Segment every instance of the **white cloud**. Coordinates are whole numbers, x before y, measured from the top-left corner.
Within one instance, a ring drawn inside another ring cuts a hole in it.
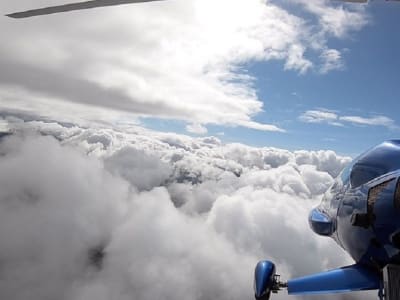
[[[327,123],[331,125],[340,126],[342,126],[342,124],[338,122],[338,117],[337,113],[332,111],[326,110],[309,110],[305,112],[299,117],[300,121],[308,123]]]
[[[104,160],[104,164],[107,169],[113,173],[119,175],[131,183],[132,185],[140,190],[148,190],[164,184],[172,173],[171,167],[167,164],[163,162],[156,156],[146,153],[142,150],[138,150],[131,147],[127,146],[115,152]],[[91,136],[87,139],[90,140]]]
[[[293,70],[291,69],[297,70],[302,74],[306,73],[313,65],[313,63],[309,60],[304,58],[305,47],[304,47],[300,45],[292,45],[289,50],[288,53],[288,57],[285,64],[285,69]]]
[[[338,50],[334,49],[326,49],[328,50],[324,50],[321,54],[320,57],[322,61],[322,66],[320,71],[323,73],[326,73],[333,70],[338,70],[342,69],[344,65],[342,60],[342,56],[340,52]]]
[[[276,261],[280,273],[285,277],[302,275],[347,264],[352,262],[332,240],[319,237],[312,233],[307,224],[307,215],[310,208],[318,203],[324,191],[349,159],[328,151],[309,152],[305,151],[291,152],[283,149],[250,147],[239,144],[224,145],[215,137],[199,138],[151,131],[135,126],[111,129],[65,125],[52,122],[30,121],[23,123],[16,118],[6,117],[14,136],[0,139],[0,258],[3,276],[0,285],[0,298],[13,299],[63,299],[68,300],[89,299],[252,299],[252,284],[253,268],[257,260],[267,258]],[[375,294],[363,293],[350,299],[375,299]],[[279,294],[276,299],[287,299],[286,294]],[[329,299],[342,299],[339,295]]]
[[[286,132],[284,129],[280,128],[275,125],[263,124],[257,122],[251,121],[241,121],[237,123],[240,125],[248,128],[266,131],[285,132]]]
[[[341,122],[342,121],[349,122],[355,124],[363,125],[378,126],[382,126],[390,128],[396,128],[395,121],[392,119],[385,116],[379,116],[371,117],[367,118],[358,116],[344,116],[340,117]]]
[[[0,297],[10,299],[50,299],[54,298],[71,299],[71,292],[75,286],[85,282],[92,269],[87,252],[109,242],[116,225],[121,222],[129,194],[128,184],[104,172],[100,161],[86,157],[70,147],[63,147],[53,138],[36,136],[25,138],[11,137],[0,143],[0,149],[3,153],[0,159],[0,237],[1,241],[0,252],[3,273],[0,285]]]
[[[293,0],[296,3],[302,4],[307,11],[311,13],[316,17],[319,24],[319,32],[310,38],[310,42],[311,48],[318,49],[320,52],[321,65],[316,68],[322,74],[335,70],[340,70],[344,68],[345,64],[342,57],[342,53],[337,49],[328,48],[327,41],[331,36],[341,39],[346,39],[353,32],[361,29],[368,24],[370,18],[366,12],[366,8],[365,6],[346,4],[331,6],[329,1],[321,0],[308,1],[306,0]]]
[[[186,130],[190,133],[199,134],[197,135],[202,135],[207,134],[208,131],[207,128],[198,123],[192,123],[194,124],[189,124],[186,126]]]
[[[326,110],[308,110],[299,116],[299,120],[306,123],[325,123],[330,125],[339,126],[344,126],[345,123],[349,123],[355,125],[378,126],[382,126],[386,127],[390,129],[397,129],[398,127],[393,119],[389,118],[390,117],[380,115],[371,117],[351,116],[340,116],[337,112]]]
[[[42,112],[51,110],[53,114],[73,110],[82,115],[93,114],[94,110],[86,105],[103,107],[109,109],[106,113],[96,110],[95,114],[101,119],[106,118],[111,109],[142,116],[178,119],[197,124],[216,124],[232,126],[242,126],[258,130],[284,131],[276,125],[254,122],[253,116],[263,111],[263,103],[257,96],[253,80],[242,67],[245,63],[255,61],[282,60],[285,69],[305,73],[315,65],[314,57],[326,53],[333,53],[328,46],[328,39],[332,36],[343,39],[349,32],[360,29],[367,21],[365,12],[322,1],[302,1],[298,11],[290,11],[274,3],[267,1],[196,0],[192,1],[177,0],[69,13],[23,20],[0,19],[1,38],[8,41],[0,46],[0,68],[7,71],[0,73],[0,94],[3,108],[11,108],[17,100],[19,106]],[[33,7],[28,0],[18,1],[1,1],[0,8],[4,13]],[[44,0],[35,2],[35,6],[54,4]],[[306,10],[312,14],[307,20],[300,12]],[[62,109],[65,102],[72,104],[76,108]],[[333,66],[331,58],[330,67],[325,67],[325,72]]]
[[[7,133],[9,130],[8,126],[8,122],[2,118],[0,116],[0,134],[3,133]]]
[[[296,164],[301,166],[302,165],[315,165],[318,171],[326,172],[334,178],[338,176],[341,170],[350,162],[348,157],[340,157],[336,155],[336,153],[330,150],[321,151],[306,151],[300,150],[294,152],[295,156]]]
[[[351,5],[340,5],[333,7],[326,3],[330,1],[320,0],[309,1],[303,0],[295,0],[298,2],[304,4],[307,10],[315,14],[318,18],[319,23],[326,32],[340,38],[346,37],[350,32],[359,30],[367,24],[370,18],[365,13],[365,7],[358,5],[355,6]]]

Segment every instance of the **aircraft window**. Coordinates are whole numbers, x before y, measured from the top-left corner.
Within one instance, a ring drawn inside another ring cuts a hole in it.
[[[350,173],[354,164],[355,160],[354,161],[348,164],[343,170],[340,175],[341,180],[343,184],[346,184],[348,181],[350,177]]]
[[[330,203],[334,195],[335,194],[336,194],[342,185],[343,184],[339,181],[341,180],[337,178],[333,185],[326,191],[322,199],[321,204],[322,204],[321,206],[326,209],[329,209]]]
[[[366,183],[371,180],[387,172],[386,171],[377,167],[360,164],[355,164],[357,165],[354,165],[351,171],[350,178],[351,184],[353,188],[355,188],[361,185]]]

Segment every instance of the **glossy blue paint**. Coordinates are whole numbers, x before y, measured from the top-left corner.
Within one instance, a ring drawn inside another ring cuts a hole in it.
[[[330,217],[335,225],[335,230],[329,235],[352,256],[356,262],[375,267],[382,268],[389,263],[400,263],[400,250],[394,246],[391,240],[391,236],[400,229],[400,211],[394,207],[396,184],[400,177],[400,140],[394,140],[385,142],[371,149],[357,158],[342,172],[333,185],[326,193],[320,205],[310,213],[317,210]],[[318,234],[326,235],[317,228],[311,224],[311,228]],[[373,193],[374,199],[367,203]]]
[[[254,285],[254,289],[255,295],[258,299],[259,298],[266,294],[271,290],[273,282],[273,277],[275,274],[275,266],[272,262],[268,261],[260,261],[256,266],[255,270]]]
[[[379,276],[378,274],[359,265],[345,267],[299,278],[288,281],[288,294],[316,294],[329,293],[344,292],[360,290],[364,290],[379,289]]]
[[[328,215],[317,208],[315,208],[310,212],[309,219],[309,224],[313,231],[320,235],[329,236],[334,232],[334,224],[332,219]]]
[[[400,140],[389,140],[391,141],[386,141],[376,146],[358,157],[353,165],[351,173],[351,181],[353,181],[353,188],[357,187],[359,182],[365,183],[373,179],[390,172],[400,169]]]
[[[377,289],[381,286],[382,278],[382,269],[389,264],[400,265],[400,140],[391,140],[383,143],[369,150],[350,163],[335,180],[333,184],[325,194],[320,204],[310,212],[309,221],[311,229],[317,234],[331,237],[345,250],[352,256],[356,263],[352,266],[320,273],[288,281],[288,294],[308,294],[341,292],[370,289]]]

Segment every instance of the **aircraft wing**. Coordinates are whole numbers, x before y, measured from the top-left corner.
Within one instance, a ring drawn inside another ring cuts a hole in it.
[[[146,2],[157,1],[163,1],[161,0],[92,0],[90,1],[82,2],[66,4],[62,5],[48,7],[36,9],[14,13],[9,14],[6,16],[13,18],[24,18],[43,15],[72,11],[76,10],[89,9],[99,7],[112,6],[126,4]]]
[[[354,291],[380,289],[380,276],[378,273],[357,264],[328,271],[307,276],[290,280],[287,283],[288,294],[318,294],[333,293]]]

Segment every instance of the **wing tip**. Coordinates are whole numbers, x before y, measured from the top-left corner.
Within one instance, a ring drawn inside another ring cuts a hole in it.
[[[36,16],[47,15],[64,12],[93,8],[108,6],[137,3],[159,1],[163,0],[89,0],[89,1],[70,3],[56,6],[52,6],[43,8],[35,9],[24,11],[7,14],[5,16],[16,19],[27,18]]]
[[[4,16],[15,19],[20,19],[25,17],[24,14],[20,13],[9,13],[11,14],[7,14]]]

